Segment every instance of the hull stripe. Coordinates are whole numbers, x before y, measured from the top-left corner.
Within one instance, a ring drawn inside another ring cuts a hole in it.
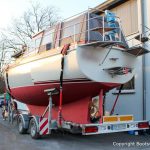
[[[67,79],[63,80],[64,83],[68,83],[81,82],[90,82],[88,81],[92,82],[94,82],[90,80],[85,78],[80,78],[82,79],[78,78],[76,79]],[[47,80],[49,81],[42,81],[34,82],[35,86],[37,84],[42,84],[55,83],[60,83],[60,81],[58,80],[49,80],[51,81]]]
[[[14,89],[26,87],[26,88],[29,87],[37,86],[42,85],[52,84],[53,85],[58,85],[61,83],[59,82],[55,83],[51,82],[47,83],[49,82],[44,82],[46,83],[42,82],[37,84],[34,83],[34,85],[28,85],[15,87],[11,87],[12,91]],[[85,83],[83,84],[92,83],[97,83],[93,81],[88,80],[90,81],[82,81],[76,82],[78,81],[74,82],[64,82],[64,84],[74,84]]]

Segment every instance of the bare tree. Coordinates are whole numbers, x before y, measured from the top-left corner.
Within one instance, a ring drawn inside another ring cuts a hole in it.
[[[5,45],[5,49],[13,49],[17,51],[17,50],[21,48],[22,45],[28,45],[33,35],[38,32],[51,26],[57,23],[61,19],[57,12],[59,11],[54,7],[41,7],[40,3],[35,3],[37,4],[31,4],[31,8],[26,11],[21,18],[13,20],[13,22],[11,26],[1,32],[1,39],[4,41]]]

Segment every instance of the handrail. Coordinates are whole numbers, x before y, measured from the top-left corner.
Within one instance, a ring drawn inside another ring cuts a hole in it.
[[[66,32],[64,31],[70,28],[71,28],[72,32],[73,33],[67,36],[64,36],[58,39],[53,40],[53,42],[51,43],[58,41],[60,41],[66,38],[73,37],[74,41],[73,39],[74,44],[76,42],[75,39],[76,35],[88,32],[88,42],[91,42],[89,41],[90,37],[90,31],[97,29],[103,29],[103,42],[105,41],[104,36],[105,38],[105,30],[106,28],[110,28],[111,30],[111,27],[105,27],[105,16],[98,16],[94,17],[91,18],[87,19],[86,19],[83,21],[78,22],[72,25],[69,25],[62,28],[58,30],[57,31],[58,32],[63,32],[61,31]],[[102,27],[100,26],[95,28],[91,28],[91,30],[89,27],[91,19],[92,20],[94,19],[101,19],[102,21]],[[77,29],[76,31],[77,26],[81,24],[86,23],[86,21],[88,25],[88,29],[85,30],[80,32],[76,33]],[[119,17],[115,17],[116,20],[119,24],[119,26],[117,27],[112,27],[112,29],[119,29],[120,33],[119,34],[120,38],[119,36],[119,41],[121,41],[121,31],[120,26],[120,21]],[[55,31],[53,32],[52,32],[46,35],[43,36],[46,37],[56,33],[56,31]],[[35,42],[36,41],[40,39],[42,38],[41,37],[37,38],[36,38]],[[38,48],[35,44],[34,47],[32,49]]]

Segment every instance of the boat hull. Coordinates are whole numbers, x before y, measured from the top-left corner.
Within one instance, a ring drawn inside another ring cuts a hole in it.
[[[82,46],[68,51],[68,54],[64,57],[65,61],[64,65],[63,88],[63,103],[67,103],[78,100],[82,99],[85,97],[91,97],[95,96],[99,94],[100,89],[104,89],[104,93],[120,85],[125,83],[131,79],[135,74],[134,70],[128,74],[113,76],[104,70],[105,68],[118,67],[125,67],[134,68],[136,62],[136,58],[116,48],[107,48],[87,46]],[[62,55],[59,50],[56,54],[51,54],[51,51],[46,51],[45,55],[41,54],[37,54],[33,56],[25,56],[17,61],[6,70],[5,75],[5,80],[7,88],[11,93],[14,98],[24,103],[32,105],[38,105],[43,106],[48,104],[48,97],[46,93],[44,93],[44,89],[56,88],[59,90],[60,85],[59,78],[60,80],[61,62]],[[59,95],[55,95],[57,96],[53,96],[53,103],[58,106],[59,100]],[[112,62],[111,58],[116,58],[117,56],[117,61]],[[106,60],[104,61],[105,56]]]

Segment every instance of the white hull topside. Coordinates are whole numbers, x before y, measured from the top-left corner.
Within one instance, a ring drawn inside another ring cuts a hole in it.
[[[64,71],[64,75],[63,80],[70,80],[89,79],[95,82],[124,84],[129,81],[134,76],[135,72],[134,70],[136,62],[136,57],[131,55],[127,53],[122,49],[113,47],[112,49],[108,48],[97,47],[89,46],[78,46],[76,49],[68,50],[68,54],[65,57]],[[61,65],[61,59],[62,55],[60,51],[55,54],[51,54],[51,51],[46,51],[44,55],[39,53],[33,56],[22,57],[13,64],[8,68],[8,79],[10,88],[15,88],[20,87],[31,86],[37,83],[47,82],[54,81],[59,81],[60,77]],[[116,75],[112,76],[105,69],[114,67],[125,67],[132,68],[132,72],[122,75]],[[45,56],[40,58],[40,55]],[[104,60],[105,56],[107,58]]]

